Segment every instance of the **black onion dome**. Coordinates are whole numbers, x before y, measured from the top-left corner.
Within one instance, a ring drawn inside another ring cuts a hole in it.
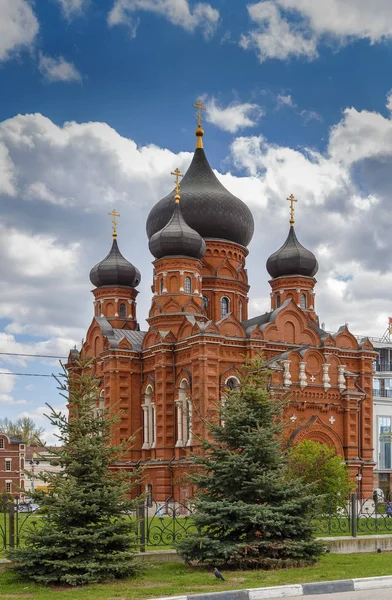
[[[137,287],[141,280],[141,276],[139,270],[132,264],[123,257],[118,247],[116,239],[114,239],[111,249],[107,256],[90,270],[90,279],[93,285],[97,287],[106,286],[117,286]]]
[[[266,267],[268,272],[273,279],[281,276],[293,275],[314,276],[318,270],[318,263],[313,253],[300,244],[296,236],[293,226],[290,226],[290,230],[287,238],[281,248],[271,255],[267,260]]]
[[[188,226],[184,219],[179,203],[176,203],[173,212],[173,197],[171,200],[172,215],[168,223],[159,231],[153,234],[149,241],[149,247],[152,254],[158,259],[165,256],[182,255],[194,258],[201,258],[206,253],[206,245],[203,239],[198,232]]]
[[[215,238],[228,240],[246,247],[252,239],[254,228],[254,222],[252,214],[247,205],[228,191],[219,181],[213,172],[202,148],[197,148],[190,166],[181,182],[181,209],[186,223],[204,238]],[[146,229],[149,238],[164,227],[169,220],[172,214],[173,191],[155,205],[150,212],[147,221]]]

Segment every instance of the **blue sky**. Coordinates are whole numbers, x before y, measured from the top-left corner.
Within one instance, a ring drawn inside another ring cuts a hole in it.
[[[238,0],[42,0],[1,0],[0,7],[0,248],[3,258],[0,268],[0,351],[65,356],[71,346],[79,344],[93,316],[88,270],[107,253],[110,243],[110,220],[107,214],[114,206],[121,214],[118,237],[121,250],[142,271],[138,311],[142,328],[149,309],[152,269],[143,224],[152,205],[172,188],[170,170],[187,168],[194,148],[195,111],[191,105],[200,97],[206,105],[205,146],[209,161],[226,186],[250,205],[257,225],[248,260],[252,316],[269,308],[269,292],[264,260],[285,240],[288,224],[286,197],[292,192],[298,197],[296,228],[299,239],[316,253],[320,264],[316,301],[320,319],[332,331],[347,320],[355,334],[383,335],[392,308],[390,298],[392,237],[390,208],[392,143],[391,92],[392,6],[388,0],[267,0],[246,3]],[[47,378],[0,375],[0,415],[13,418],[26,412],[41,424],[44,401],[60,404],[53,382]],[[0,356],[0,371],[48,374],[57,370],[56,361]]]

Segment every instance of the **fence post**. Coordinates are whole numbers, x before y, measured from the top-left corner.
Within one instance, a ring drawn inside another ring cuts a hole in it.
[[[352,537],[357,537],[357,524],[358,510],[357,499],[357,495],[358,494],[355,493],[351,494],[351,533]]]
[[[10,549],[15,547],[15,510],[14,503],[10,501],[9,506],[9,545]]]
[[[140,527],[139,532],[140,530],[140,552],[145,552],[146,550],[146,508],[145,501],[146,500],[142,499],[139,505]]]

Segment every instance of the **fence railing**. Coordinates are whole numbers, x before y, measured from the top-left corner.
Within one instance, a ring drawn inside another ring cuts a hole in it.
[[[136,532],[138,548],[142,552],[157,549],[174,548],[175,544],[190,532],[196,530],[192,517],[193,509],[192,504],[169,500],[162,502],[155,502],[149,498],[142,501],[136,511],[126,516],[136,521]],[[21,513],[19,499],[12,500],[7,497],[0,497],[0,554],[11,548],[17,547],[24,543],[24,539],[30,530],[40,526],[42,516],[39,512]]]
[[[353,493],[348,501],[339,500],[331,503],[330,507],[315,514],[312,520],[314,532],[317,537],[332,536],[349,536],[356,537],[361,535],[378,534],[392,534],[392,509],[390,504],[378,496],[370,499],[360,499]],[[149,499],[140,503],[137,511],[128,517],[137,521],[137,544],[140,551],[145,552],[157,549],[163,549],[174,548],[177,542],[196,529],[193,517],[194,509],[191,503],[183,503],[171,500],[164,502],[156,502]],[[4,553],[7,549],[23,545],[27,532],[40,526],[42,515],[38,513],[20,513],[18,501],[7,500],[0,505],[0,553]]]

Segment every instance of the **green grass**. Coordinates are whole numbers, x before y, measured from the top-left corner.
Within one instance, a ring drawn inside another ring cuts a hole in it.
[[[55,600],[70,597],[80,600],[144,600],[155,597],[212,591],[281,585],[288,584],[372,576],[391,575],[392,571],[391,554],[385,553],[379,554],[368,554],[339,555],[333,554],[324,555],[317,566],[277,571],[225,571],[226,582],[216,581],[211,569],[207,570],[191,568],[183,564],[175,563],[148,564],[146,572],[137,578],[119,581],[108,584],[93,585],[82,588],[47,588],[30,583],[18,581],[15,575],[9,571],[0,574],[0,599],[13,597],[37,600]]]

